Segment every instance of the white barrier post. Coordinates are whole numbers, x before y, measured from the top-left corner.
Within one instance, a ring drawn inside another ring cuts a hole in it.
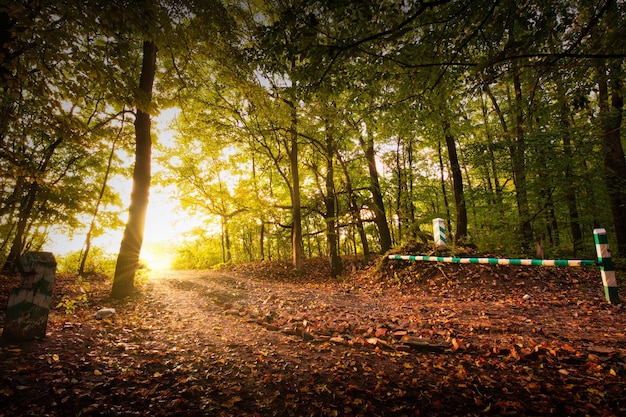
[[[600,263],[601,273],[605,296],[606,300],[610,303],[619,303],[618,288],[616,279],[615,270],[612,260],[605,229],[601,228],[593,230],[598,262]]]
[[[434,243],[436,247],[445,247],[447,243],[446,242],[446,234],[445,230],[444,219],[440,218],[435,218],[433,221],[433,229]]]

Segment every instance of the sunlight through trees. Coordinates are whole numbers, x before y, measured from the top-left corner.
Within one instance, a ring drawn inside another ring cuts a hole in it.
[[[626,254],[624,133],[622,128],[626,11],[622,1],[491,1],[397,2],[391,0],[335,3],[320,1],[154,1],[133,6],[117,1],[89,0],[70,5],[44,0],[36,9],[20,2],[0,7],[0,83],[1,261],[8,271],[22,252],[52,247],[80,253],[78,264],[86,264],[91,249],[116,236],[107,251],[119,251],[116,281],[124,284],[119,296],[132,292],[132,277],[140,259],[143,243],[169,248],[167,263],[184,269],[264,259],[290,259],[296,270],[307,257],[327,257],[336,275],[341,273],[341,256],[385,252],[410,240],[427,239],[433,217],[446,218],[454,241],[509,255],[528,255],[540,240],[547,255],[594,255],[590,231],[597,225],[607,228],[618,257]],[[132,190],[116,186],[121,180],[133,185]],[[60,234],[72,242],[60,248]],[[159,119],[172,124],[155,128]]]

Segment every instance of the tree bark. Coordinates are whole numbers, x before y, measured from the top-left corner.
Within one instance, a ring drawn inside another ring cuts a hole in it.
[[[40,189],[40,185],[35,178],[28,186],[25,194],[20,203],[16,228],[16,232],[14,236],[9,254],[3,266],[2,271],[7,272],[12,272],[20,257],[25,247],[25,238],[28,222],[32,215],[34,206]],[[63,142],[63,138],[58,138],[44,151],[44,156],[37,169],[37,172],[43,175],[46,172],[48,165],[58,146]]]
[[[456,232],[454,236],[455,242],[462,242],[467,236],[467,222],[468,222],[461,170],[458,157],[454,138],[451,133],[449,121],[446,119],[444,122],[444,134],[446,142],[453,181],[453,192],[455,200],[456,216]]]
[[[259,238],[259,242],[260,260],[265,260],[265,221],[261,220]]]
[[[232,255],[230,237],[228,227],[228,216],[222,216],[221,219],[222,255],[223,263],[230,263],[232,260]]]
[[[395,161],[396,175],[395,179],[397,184],[395,202],[395,212],[397,223],[397,238],[393,239],[397,242],[403,242],[403,208],[402,204],[403,196],[402,169],[401,156],[401,138],[402,137],[398,136],[396,143]],[[392,223],[392,233],[394,228]]]
[[[443,200],[446,213],[446,227],[449,233],[451,233],[451,227],[450,210],[445,183],[445,174],[444,165],[441,146],[441,142],[439,140],[438,145],[438,156],[440,168],[440,180],[442,191]]]
[[[582,229],[580,223],[573,170],[573,152],[570,135],[570,112],[565,90],[562,84],[557,82],[556,84],[557,92],[557,98],[559,105],[559,115],[565,161],[564,176],[566,185],[565,190],[565,198],[568,209],[570,227],[573,244],[573,255],[576,256],[583,251],[583,238]]]
[[[373,138],[369,137],[365,140],[362,136],[360,139],[364,150],[368,166],[370,187],[370,191],[374,207],[375,217],[375,222],[378,228],[380,237],[380,252],[383,254],[390,250],[392,245],[391,235],[386,216],[382,192],[381,192],[378,172],[376,164]]]
[[[342,262],[339,255],[338,240],[336,222],[336,214],[334,178],[334,166],[333,161],[335,152],[334,139],[332,135],[332,128],[327,125],[326,134],[326,171],[325,186],[326,190],[325,201],[325,211],[326,233],[331,277],[335,278],[341,274],[342,270]]]
[[[24,197],[20,205],[16,231],[14,236],[9,254],[3,267],[3,272],[8,273],[14,272],[15,267],[24,249],[27,224],[29,218],[32,212],[39,188],[39,184],[35,181],[33,181],[28,188],[27,194]]]
[[[360,208],[357,202],[357,198],[352,185],[352,180],[347,167],[346,163],[340,155],[337,155],[338,160],[342,168],[346,183],[346,193],[347,191],[349,209],[351,214],[352,220],[356,227],[361,241],[364,258],[368,259],[370,254],[368,240],[363,226],[363,222],[360,216]],[[356,241],[355,243],[355,253],[356,251]]]
[[[299,169],[298,151],[297,116],[295,103],[291,101],[288,103],[291,108],[291,124],[289,129],[290,141],[289,159],[291,171],[292,189],[292,261],[293,267],[297,270],[301,270],[303,266],[303,257],[302,222]]]
[[[128,218],[117,259],[111,294],[112,298],[121,298],[131,295],[134,291],[134,280],[143,241],[146,216],[148,206],[151,177],[151,122],[149,112],[149,108],[152,101],[152,91],[156,70],[156,59],[157,49],[155,44],[150,41],[143,41],[143,59],[139,85],[139,91],[142,96],[138,101],[138,105],[135,123],[136,144],[135,161],[133,176],[133,184]]]
[[[414,199],[414,178],[415,176],[413,172],[413,143],[410,139],[408,142],[407,153],[408,161],[407,159],[408,179],[408,196],[407,200],[410,229],[411,238],[416,239],[420,231],[419,225],[416,221],[415,217],[415,213],[416,209]]]
[[[490,165],[494,183],[493,186],[495,192],[494,197],[494,202],[501,216],[503,216],[502,207],[502,187],[499,181],[499,173],[496,162],[494,150],[495,140],[488,127],[488,121],[486,103],[482,102],[482,110],[483,118],[487,131],[487,136],[489,140],[488,149],[488,153],[490,160]],[[504,134],[508,136],[508,129],[506,121],[500,109],[495,97],[487,85],[485,85],[482,90],[487,94],[491,101],[500,121]]]
[[[605,179],[607,186],[615,233],[617,241],[617,257],[626,257],[626,217],[623,213],[626,209],[626,161],[621,140],[621,126],[624,103],[622,92],[621,78],[622,74],[620,63],[616,61],[608,69],[605,64],[598,65],[598,86],[599,92],[598,96],[600,111],[600,120],[602,131],[603,154],[605,169]]]
[[[512,163],[512,169],[514,182],[516,190],[516,200],[518,208],[518,221],[521,244],[521,248],[524,253],[530,254],[533,240],[532,228],[530,220],[527,190],[525,159],[526,147],[524,125],[523,100],[518,64],[513,63],[513,70],[514,100],[513,107],[515,111],[516,127],[516,131],[515,136],[510,146],[510,152]]]

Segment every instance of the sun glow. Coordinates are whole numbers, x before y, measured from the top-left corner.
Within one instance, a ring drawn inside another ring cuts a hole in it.
[[[173,259],[170,252],[166,252],[163,247],[157,247],[153,244],[148,246],[147,248],[143,248],[141,254],[140,259],[146,266],[150,271],[163,271],[170,270],[172,266]]]

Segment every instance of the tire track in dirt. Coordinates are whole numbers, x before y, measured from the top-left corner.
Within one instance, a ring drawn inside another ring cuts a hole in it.
[[[240,302],[251,298],[247,292],[250,284],[243,285],[230,276],[209,271],[168,271],[156,274],[152,273],[149,280],[149,288],[147,292],[150,301],[161,314],[159,318],[164,321],[162,325],[164,333],[176,333],[190,343],[213,347],[223,352],[233,349],[252,348],[257,342],[261,328],[253,324],[242,321],[239,317],[224,313],[236,302]]]

